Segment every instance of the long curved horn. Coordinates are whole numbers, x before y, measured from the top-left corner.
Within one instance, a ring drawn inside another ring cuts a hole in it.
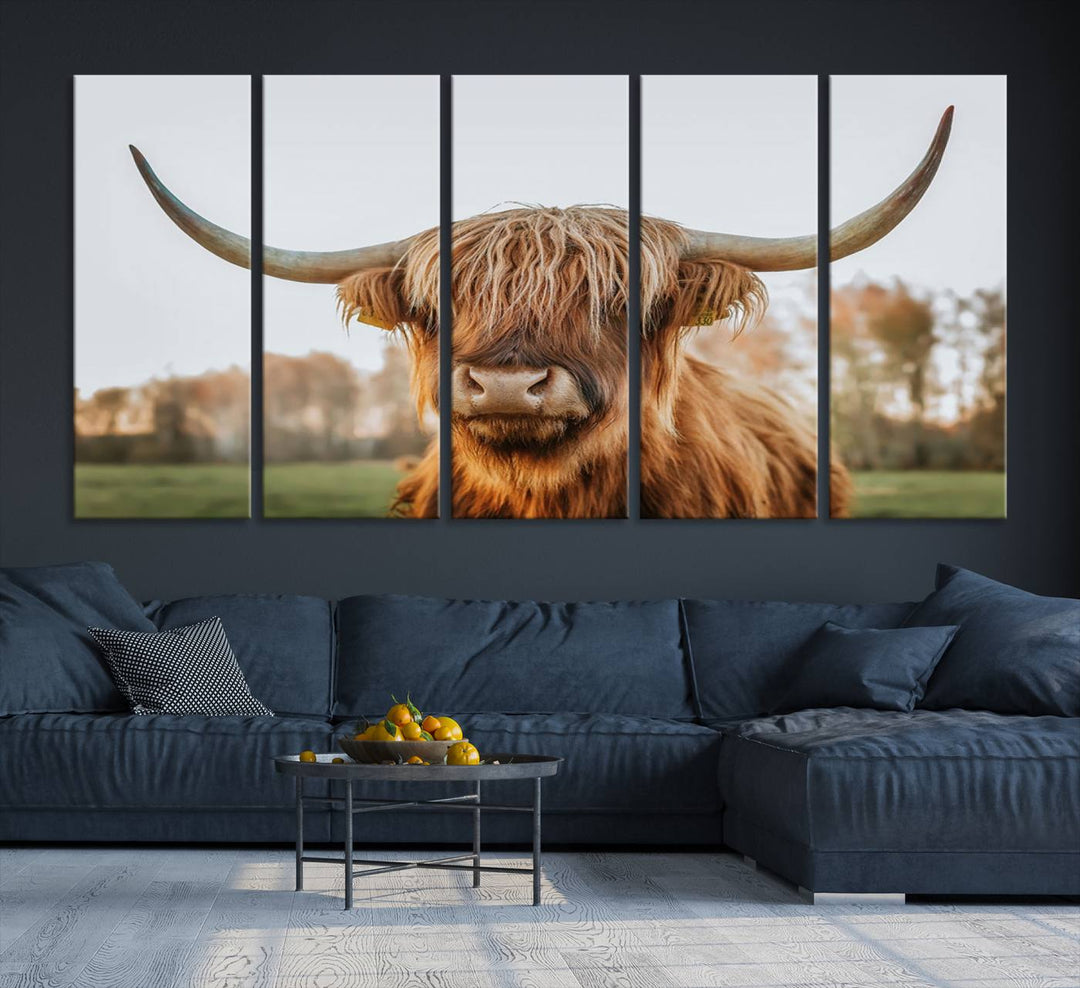
[[[293,251],[266,246],[263,253],[263,273],[277,278],[308,283],[336,283],[360,270],[375,267],[391,267],[397,264],[409,246],[409,239],[349,250],[322,252]],[[213,254],[241,267],[250,268],[251,241],[213,223],[192,210],[181,201],[162,183],[140,151],[132,145],[128,145],[135,163],[148,188],[164,212],[182,231]]]
[[[954,106],[949,106],[944,113],[928,150],[914,171],[884,200],[830,231],[830,259],[835,261],[868,247],[884,237],[906,217],[920,200],[936,174],[950,135]],[[722,258],[756,271],[781,271],[811,268],[817,264],[817,235],[786,238],[761,238],[688,230],[690,245],[685,253],[687,257],[709,256]]]

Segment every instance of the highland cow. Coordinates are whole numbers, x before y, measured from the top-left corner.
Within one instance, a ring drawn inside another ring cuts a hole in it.
[[[521,208],[475,216],[452,225],[452,501],[454,517],[617,517],[626,515],[628,430],[627,329],[630,256],[628,215],[621,209],[575,205],[567,208]],[[694,359],[683,345],[695,328],[728,319],[740,328],[751,325],[768,303],[759,272],[813,268],[817,262],[817,237],[757,238],[691,230],[661,219],[642,217],[640,242],[641,380],[641,510],[644,517],[814,517],[816,513],[817,442],[814,429],[782,398],[759,383]],[[357,320],[400,333],[412,356],[412,389],[420,416],[439,405],[439,230],[431,229],[397,242],[333,252],[306,252],[264,248],[263,269],[266,275],[302,282],[335,284],[344,321]],[[927,154],[909,177],[884,200],[830,232],[830,257],[835,260],[866,248],[887,234],[915,207],[935,175],[949,136],[953,107],[946,109]],[[158,203],[183,231],[219,257],[249,267],[250,242],[202,218],[173,196],[134,147],[136,165]],[[437,515],[439,455],[434,439],[423,459],[399,484],[396,513],[413,517]],[[846,515],[851,495],[851,478],[834,459],[831,469],[832,513]]]

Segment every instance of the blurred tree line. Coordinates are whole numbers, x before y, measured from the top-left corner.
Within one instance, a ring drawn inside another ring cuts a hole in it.
[[[390,343],[383,349],[384,365],[376,371],[361,371],[344,359],[326,352],[313,352],[299,358],[267,352],[264,367],[265,448],[267,462],[340,461],[359,459],[387,459],[422,454],[428,441],[417,425],[416,408],[410,393],[410,358],[404,347]]]
[[[978,290],[966,298],[950,292],[933,295],[916,293],[900,280],[884,285],[864,280],[833,291],[831,324],[832,380],[831,405],[832,439],[848,466],[857,470],[1005,470],[1005,302],[1001,290]]]
[[[410,398],[408,353],[392,343],[385,348],[383,368],[365,372],[337,355],[317,351],[298,357],[266,353],[264,368],[264,431],[268,462],[331,460],[385,459],[422,454],[427,441],[417,425],[415,406]],[[248,459],[250,377],[244,369],[233,367],[223,371],[155,379],[138,386],[103,388],[86,397],[75,391],[75,453],[77,462],[126,463],[242,462]]]
[[[106,387],[85,398],[75,390],[75,458],[78,463],[106,463],[246,462],[248,455],[249,394],[250,386],[248,371],[235,366],[223,371],[213,371],[195,376],[154,379],[136,387]]]

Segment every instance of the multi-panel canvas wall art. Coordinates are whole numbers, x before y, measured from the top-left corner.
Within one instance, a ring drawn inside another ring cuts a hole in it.
[[[453,78],[452,414],[453,514],[454,518],[624,518],[627,511],[627,303],[629,288],[628,199],[628,78],[616,76],[461,76]]]
[[[194,248],[156,205],[133,162],[149,159],[176,191],[245,237],[251,225],[250,80],[245,76],[79,76],[75,82],[75,194],[74,511],[77,518],[247,517],[249,513],[249,368],[251,329],[249,273]]]
[[[641,514],[649,518],[788,518],[816,516],[817,440],[817,316],[815,231],[817,226],[817,79],[813,76],[647,76],[642,79],[641,364]],[[801,236],[796,250],[785,238]]]
[[[276,76],[263,79],[259,119],[252,119],[249,77],[79,77],[76,86],[75,512],[77,517],[243,517],[249,515],[249,361],[253,338],[262,340],[259,458],[265,518],[435,518],[448,502],[452,518],[626,518],[712,519],[1005,517],[1005,77],[844,77],[772,76],[644,76],[638,91],[622,76]],[[251,281],[252,127],[262,134],[261,283]],[[818,204],[819,161],[829,164],[831,230],[824,228]],[[828,334],[818,332],[818,283],[830,283]],[[819,109],[829,95],[829,148],[818,147]],[[632,215],[629,176],[640,163],[641,215]],[[829,401],[818,400],[817,367],[830,366]],[[632,109],[640,109],[640,147],[630,146]],[[818,449],[828,447],[828,485],[819,480]],[[632,382],[640,387],[640,416],[631,424]],[[261,322],[253,327],[250,301],[262,291]],[[640,487],[630,498],[628,475],[640,466]]]
[[[438,510],[438,356],[439,80],[437,76],[274,76],[264,79],[264,241],[280,250],[268,252],[264,269],[264,509],[266,517],[436,517]],[[371,246],[415,238],[409,250],[365,252]]]
[[[1005,516],[1005,327],[1006,89],[1004,76],[839,76],[831,79],[831,206],[835,224],[861,211],[904,182],[904,203],[918,203],[897,227],[872,245],[850,256],[834,258],[842,240],[860,232],[834,233],[831,273],[831,432],[834,466],[831,497],[834,513],[853,517],[1000,518]],[[936,127],[935,145],[912,174]]]

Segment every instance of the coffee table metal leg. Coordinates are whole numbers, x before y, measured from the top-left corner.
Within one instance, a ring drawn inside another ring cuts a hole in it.
[[[473,813],[473,887],[479,887],[481,883],[480,863],[481,845],[481,820],[480,799],[481,787],[478,780],[475,784],[475,793],[476,803]]]
[[[541,875],[541,777],[536,777],[534,781],[533,812],[532,816],[533,832],[532,838],[533,860],[533,905],[537,907],[540,903]]]
[[[345,799],[344,803],[345,815],[345,834],[344,857],[345,879],[345,910],[351,910],[353,903],[353,803],[352,780],[345,780]]]
[[[296,780],[296,816],[295,887],[297,891],[303,891],[303,851],[304,847],[303,836],[303,776],[297,775]]]

